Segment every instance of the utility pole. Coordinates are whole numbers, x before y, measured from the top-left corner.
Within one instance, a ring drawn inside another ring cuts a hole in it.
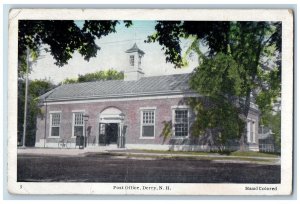
[[[23,142],[22,146],[23,148],[27,147],[25,145],[26,132],[27,118],[27,108],[28,92],[28,78],[29,62],[29,49],[27,46],[26,61],[26,71],[25,88],[25,100],[24,104],[25,102],[24,109],[24,115],[23,132]]]

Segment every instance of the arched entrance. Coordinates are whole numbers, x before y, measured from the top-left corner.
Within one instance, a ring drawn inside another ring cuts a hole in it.
[[[124,115],[118,108],[112,107],[110,107],[105,109],[100,113],[99,118],[99,128],[98,145],[104,145],[102,146],[111,145],[116,145],[119,147],[124,147],[124,135],[122,134]]]

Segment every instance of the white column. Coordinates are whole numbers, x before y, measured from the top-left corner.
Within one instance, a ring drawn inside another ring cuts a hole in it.
[[[256,131],[255,126],[256,124],[254,119],[252,123],[253,133],[253,141],[251,142],[256,143],[256,134],[255,129]]]
[[[250,143],[251,142],[250,140],[250,136],[251,132],[250,134],[251,130],[250,127],[251,129],[251,121],[247,120],[247,142]]]

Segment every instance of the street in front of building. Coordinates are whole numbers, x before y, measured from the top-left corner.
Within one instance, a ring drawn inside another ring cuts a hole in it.
[[[18,165],[17,174],[18,182],[122,182],[149,183],[280,183],[281,178],[280,165],[276,164],[275,160],[268,163],[272,158],[263,162],[256,162],[260,159],[250,158],[243,160],[237,159],[233,157],[204,157],[198,158],[173,156],[167,157],[151,155],[129,155],[102,153],[91,153],[93,154],[79,155],[36,155],[24,154],[18,155]]]

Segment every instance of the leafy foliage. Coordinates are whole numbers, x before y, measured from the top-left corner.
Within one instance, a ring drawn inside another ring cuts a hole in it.
[[[180,38],[193,38],[191,45],[187,52],[192,52],[198,55],[199,66],[194,71],[189,85],[213,105],[207,106],[201,99],[196,103],[192,103],[197,114],[196,124],[197,134],[211,134],[215,143],[223,144],[228,140],[240,133],[241,142],[241,146],[244,146],[247,130],[245,125],[241,130],[241,120],[245,123],[250,109],[250,102],[256,102],[263,114],[268,112],[280,97],[281,77],[281,22],[252,22],[209,21],[205,22],[189,21],[176,22],[170,21],[158,21],[156,28],[156,33],[148,37],[147,42],[159,42],[165,51],[166,61],[174,63],[175,68],[185,66],[183,56],[187,56],[186,53],[181,53]],[[202,53],[201,45],[208,47],[208,52]]]
[[[78,78],[76,79],[68,79],[70,78],[65,79],[62,83],[64,84],[68,84],[84,82],[96,81],[103,80],[120,80],[124,79],[124,74],[123,72],[119,72],[115,70],[111,69],[110,69],[106,71],[99,71],[92,73],[88,73],[84,75],[78,75]]]
[[[237,144],[241,134],[243,131],[245,123],[239,116],[239,112],[238,108],[227,102],[225,98],[220,96],[216,97],[191,98],[189,102],[193,109],[200,117],[196,117],[195,121],[192,126],[192,135],[200,135],[202,136],[201,140],[208,145],[218,147],[218,151],[222,152],[227,150],[225,147],[231,144]]]
[[[18,73],[18,78],[24,78],[27,70],[27,53],[23,53],[23,54],[19,56]],[[29,57],[28,63],[28,65],[30,68],[32,64],[35,63],[39,56],[39,50],[30,50],[29,48],[29,52],[28,59]],[[28,69],[28,73],[32,72],[30,71],[32,70]]]
[[[42,44],[49,46],[48,53],[49,51],[55,60],[55,65],[62,66],[67,64],[68,60],[72,58],[72,54],[77,51],[88,61],[92,57],[96,57],[97,51],[101,49],[95,42],[95,38],[100,38],[116,31],[116,25],[121,22],[117,21],[95,21],[85,20],[83,26],[81,27],[78,22],[71,20],[19,20],[18,43],[19,61],[21,61],[22,57],[26,56],[26,50],[28,46],[30,50],[37,52]],[[124,21],[125,26],[128,27],[133,23],[130,21]]]
[[[36,119],[39,114],[40,114],[40,110],[38,106],[39,100],[38,102],[38,97],[43,94],[47,92],[55,87],[52,83],[46,80],[35,80],[33,81],[29,81],[28,90],[28,100],[27,113],[26,136],[26,146],[34,146],[35,142],[36,126]],[[24,115],[25,93],[25,80],[19,79],[18,82],[18,141],[20,142],[22,141],[23,131]]]
[[[159,42],[159,44],[163,46],[163,51],[165,49],[166,61],[174,64],[178,68],[182,67],[183,65],[180,43],[180,38],[186,38],[190,36],[196,36],[197,39],[201,39],[205,45],[206,45],[210,48],[209,55],[213,55],[217,52],[221,52],[227,49],[228,38],[229,22],[211,21],[208,22],[204,21],[157,21],[155,28],[157,32],[150,36],[148,36],[147,42]]]
[[[163,121],[163,129],[160,136],[163,137],[163,143],[165,142],[167,138],[171,137],[172,133],[172,121]]]
[[[216,96],[223,95],[232,96],[240,94],[241,90],[242,79],[239,74],[243,71],[241,68],[231,56],[226,55],[222,53],[218,53],[214,58],[205,58],[200,66],[196,68],[194,73],[191,79],[190,84],[191,88],[197,91],[203,95],[210,96]],[[213,80],[210,79],[213,75]]]
[[[158,41],[160,45],[161,45],[165,46],[161,49],[165,50],[166,60],[167,62],[171,62],[175,64],[176,67],[180,67],[184,65],[183,64],[181,56],[180,37],[185,37],[183,30],[182,23],[183,22],[177,21],[158,21],[155,27],[157,33],[153,34],[152,36],[148,36],[148,39],[144,42],[153,42]]]

